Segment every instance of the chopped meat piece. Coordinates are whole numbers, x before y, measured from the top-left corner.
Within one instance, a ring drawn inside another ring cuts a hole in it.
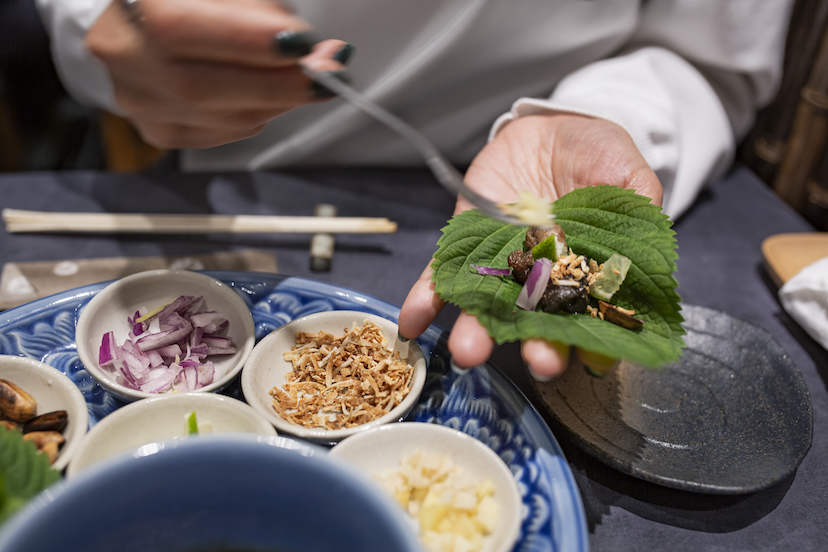
[[[518,249],[510,253],[507,259],[508,264],[513,270],[512,275],[521,285],[525,284],[534,263],[534,260],[531,254]]]
[[[552,225],[551,227],[543,228],[532,227],[527,231],[525,239],[525,249],[529,251],[534,247],[549,237],[556,234],[558,235],[560,241],[566,243],[562,228],[558,225]]]
[[[589,293],[587,288],[582,285],[577,286],[561,285],[557,285],[550,281],[545,291],[538,304],[539,308],[544,311],[550,313],[561,311],[571,314],[578,314],[587,312],[588,301]]]

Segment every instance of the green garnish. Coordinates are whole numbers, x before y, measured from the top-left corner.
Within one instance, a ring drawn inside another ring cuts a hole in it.
[[[197,412],[193,411],[189,415],[187,419],[187,427],[189,435],[197,435],[199,432],[196,413]]]
[[[470,263],[485,266],[506,266],[509,253],[522,247],[527,228],[509,225],[490,218],[475,210],[463,212],[453,218],[443,232],[432,265],[436,292],[444,299],[474,314],[498,343],[535,338],[558,341],[616,358],[623,358],[648,366],[657,367],[678,359],[684,344],[677,283],[673,275],[677,258],[675,235],[668,217],[646,197],[632,191],[610,186],[596,186],[576,190],[558,199],[553,206],[556,221],[565,231],[567,244],[574,252],[603,263],[616,253],[630,259],[629,270],[620,288],[613,296],[613,304],[632,310],[646,323],[640,329],[633,331],[588,315],[555,314],[524,310],[514,305],[522,286],[512,277],[496,277],[481,275],[469,269]]]
[[[561,242],[555,234],[545,239],[540,243],[534,247],[532,249],[531,253],[534,259],[547,258],[553,261],[557,261],[561,257],[565,257],[568,253],[568,248],[566,244]]]
[[[39,454],[34,444],[23,440],[21,432],[0,427],[0,524],[5,521],[39,492],[57,482],[60,478],[60,473],[50,467],[48,457],[44,454]]]

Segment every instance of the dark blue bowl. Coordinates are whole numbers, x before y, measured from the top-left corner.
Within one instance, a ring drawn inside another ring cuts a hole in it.
[[[375,485],[351,467],[325,455],[325,450],[280,437],[255,438],[208,436],[141,448],[138,453],[122,456],[44,491],[0,530],[0,549],[4,552],[139,552],[309,552],[350,551],[417,552],[421,550],[414,532],[401,509]]]

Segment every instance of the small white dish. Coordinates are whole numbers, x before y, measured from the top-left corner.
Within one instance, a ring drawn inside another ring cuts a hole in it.
[[[209,425],[209,430],[202,435],[214,435],[232,433],[241,433],[273,436],[277,434],[272,425],[248,405],[234,398],[217,394],[192,392],[160,395],[124,406],[106,417],[92,428],[67,468],[66,476],[70,478],[102,461],[148,444],[177,439],[191,438],[187,432],[187,419],[192,412],[196,412],[196,418],[200,428]]]
[[[317,443],[332,444],[353,434],[384,424],[402,420],[415,405],[424,386],[427,369],[423,353],[415,339],[406,342],[398,341],[398,325],[384,318],[362,312],[342,310],[322,312],[296,319],[278,328],[263,338],[255,347],[248,360],[242,373],[241,384],[246,401],[269,420],[281,432],[288,433]],[[274,387],[283,388],[287,381],[285,375],[292,371],[292,364],[284,359],[283,354],[294,346],[297,332],[316,332],[325,331],[338,336],[344,334],[344,328],[352,328],[363,325],[367,318],[380,328],[391,350],[399,350],[402,358],[407,360],[414,370],[409,393],[398,405],[383,416],[356,427],[332,430],[320,428],[307,428],[288,422],[275,411],[272,405],[273,399],[269,393]]]
[[[86,401],[77,386],[64,374],[51,366],[30,358],[0,354],[0,378],[11,382],[28,393],[37,402],[37,416],[62,409],[67,412],[68,423],[62,432],[65,441],[52,468],[61,471],[77,452],[87,431],[89,418]]]
[[[216,311],[229,321],[225,335],[232,339],[237,349],[235,354],[223,356],[214,355],[207,358],[215,365],[216,372],[215,381],[194,391],[201,392],[219,391],[229,385],[241,370],[255,343],[255,330],[252,316],[246,304],[233,288],[207,275],[183,270],[154,270],[131,275],[111,283],[98,293],[81,311],[76,330],[76,339],[78,354],[82,363],[95,380],[108,391],[123,401],[129,402],[160,395],[132,389],[118,382],[114,373],[99,366],[98,361],[103,335],[113,330],[116,343],[121,346],[127,338],[130,329],[127,319],[140,308],[151,309],[167,304],[182,295],[193,296],[203,296],[203,300],[197,307],[198,311]]]
[[[476,481],[490,480],[495,488],[494,497],[498,505],[498,523],[493,533],[485,537],[482,552],[510,552],[520,535],[523,506],[515,477],[501,458],[490,448],[480,441],[465,433],[442,425],[427,423],[411,422],[377,427],[345,439],[331,449],[330,455],[348,462],[370,477],[374,478],[388,470],[399,470],[401,460],[417,451],[425,453],[439,453],[449,456],[455,465],[459,466]]]

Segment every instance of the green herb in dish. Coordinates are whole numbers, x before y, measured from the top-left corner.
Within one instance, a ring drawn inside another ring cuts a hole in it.
[[[187,431],[188,435],[198,435],[199,431],[196,412],[194,411],[188,415],[187,422]]]
[[[551,313],[521,309],[515,303],[523,287],[514,277],[482,274],[473,265],[508,269],[508,255],[524,245],[527,227],[511,226],[490,218],[475,210],[463,212],[454,217],[444,229],[432,265],[436,292],[445,300],[473,313],[498,343],[536,338],[557,341],[615,358],[623,358],[647,366],[658,367],[677,359],[684,344],[677,283],[673,275],[677,258],[675,235],[668,217],[647,198],[631,191],[609,186],[596,186],[576,190],[556,200],[552,207],[556,222],[565,232],[567,245],[576,253],[604,264],[614,253],[627,258],[630,264],[622,285],[612,296],[613,303],[621,308],[634,310],[645,325],[634,331],[586,314]]]
[[[38,493],[60,480],[60,473],[50,467],[48,457],[44,454],[38,453],[34,444],[23,440],[21,432],[0,426],[0,523],[2,523]]]

